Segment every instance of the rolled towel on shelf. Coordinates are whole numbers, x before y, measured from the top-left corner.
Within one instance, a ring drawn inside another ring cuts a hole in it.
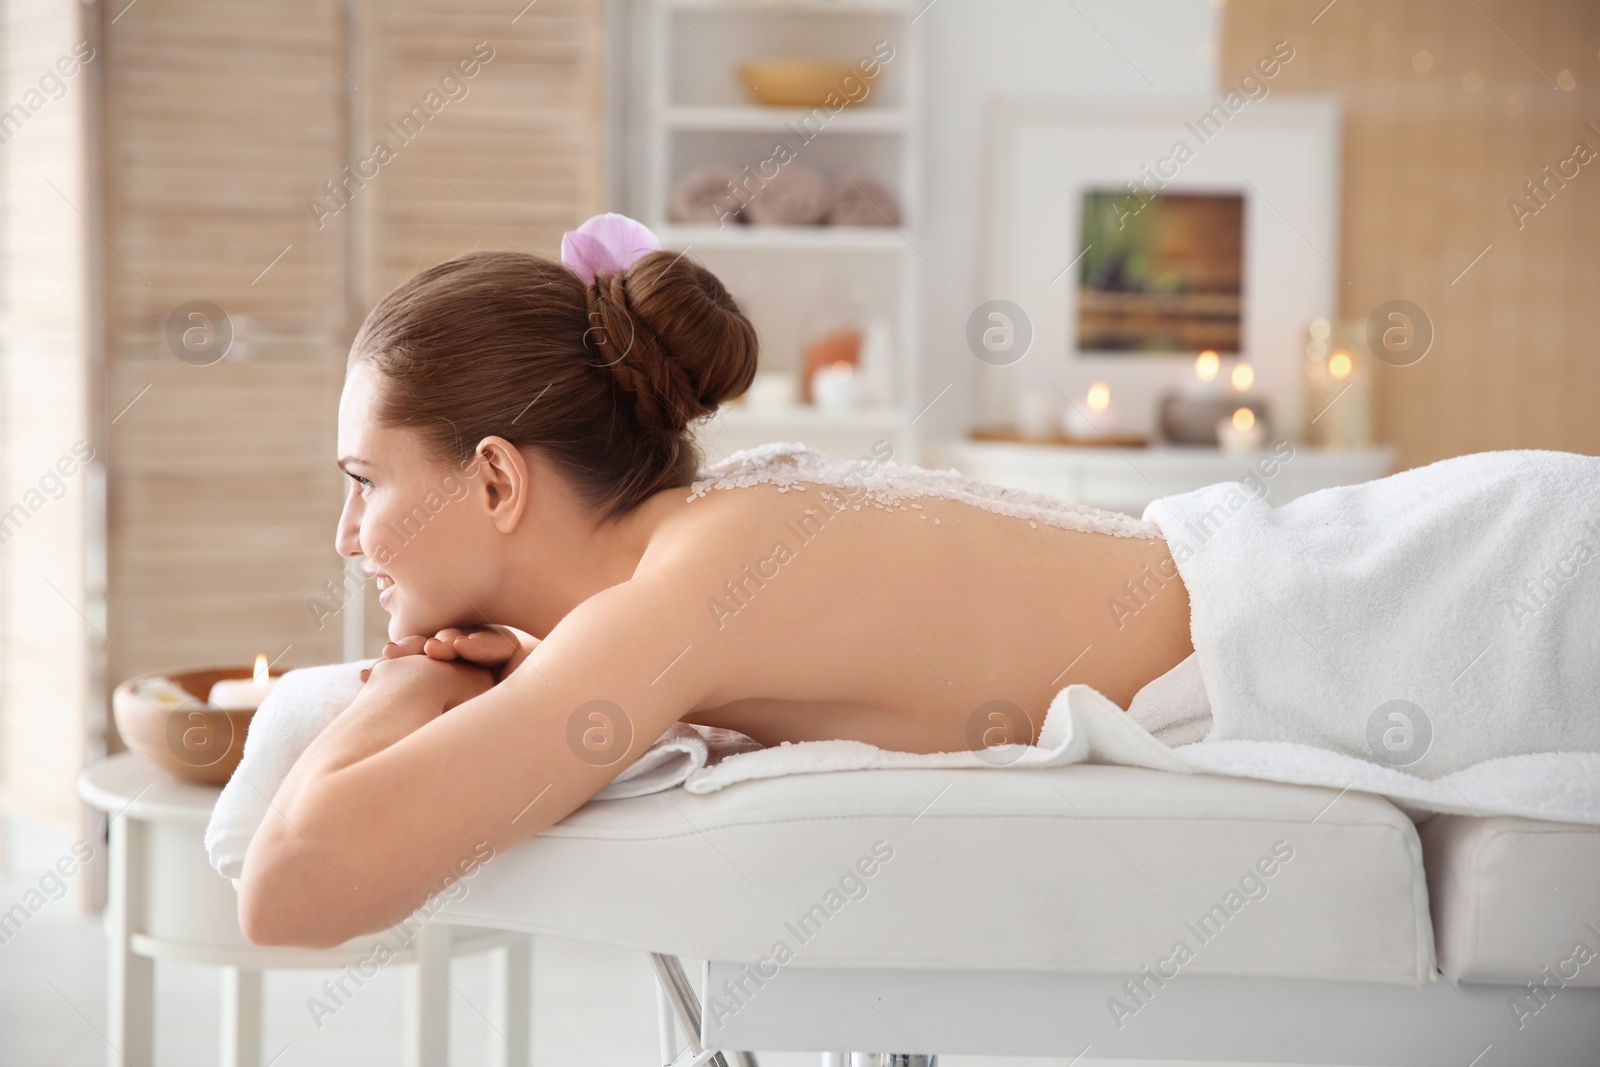
[[[681,176],[674,185],[670,196],[669,213],[671,221],[685,223],[707,223],[720,225],[742,222],[744,205],[737,193],[738,171],[728,167],[708,166],[695,169]]]
[[[887,184],[868,174],[855,173],[842,176],[834,185],[832,203],[825,221],[832,225],[863,226],[893,226],[899,224],[901,218],[898,198]]]
[[[755,191],[745,208],[744,215],[751,223],[767,225],[813,225],[823,221],[831,206],[831,198],[827,184],[819,174],[809,169],[792,165],[782,169]]]

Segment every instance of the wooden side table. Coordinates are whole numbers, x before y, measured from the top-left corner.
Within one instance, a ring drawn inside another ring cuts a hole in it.
[[[226,1067],[259,1067],[262,1062],[262,971],[270,969],[339,969],[371,956],[375,939],[401,945],[389,963],[407,965],[402,1046],[405,1067],[446,1067],[448,1055],[448,966],[453,956],[492,951],[490,1024],[505,1040],[491,1043],[491,1063],[498,1067],[527,1062],[530,1055],[531,937],[524,933],[430,923],[413,932],[393,928],[390,934],[365,935],[328,950],[263,947],[249,943],[237,926],[237,891],[209,865],[203,834],[222,787],[183,782],[129,752],[91,764],[77,779],[80,797],[109,816],[109,888],[104,924],[108,940],[107,1030],[109,1067],[153,1067],[154,961],[162,958],[222,966],[221,1063]]]

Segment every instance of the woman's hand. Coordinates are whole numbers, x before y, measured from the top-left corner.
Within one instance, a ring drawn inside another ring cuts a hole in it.
[[[447,661],[425,656],[402,656],[383,658],[361,672],[361,680],[368,685],[397,685],[409,693],[426,692],[438,702],[441,713],[489,690],[499,681],[491,670],[460,659]]]
[[[492,671],[496,684],[514,671],[540,643],[539,639],[509,626],[494,625],[486,627],[447,628],[430,637],[415,635],[388,642],[381,653],[384,660],[421,655],[437,661],[464,661]]]

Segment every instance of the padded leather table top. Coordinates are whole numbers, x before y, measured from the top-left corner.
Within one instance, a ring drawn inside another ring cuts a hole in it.
[[[1421,824],[1441,972],[1454,981],[1522,985],[1530,981],[1556,992],[1562,985],[1600,988],[1600,828],[1507,817],[1482,818],[1440,814]]]
[[[436,918],[726,961],[774,960],[790,966],[1087,971],[1267,975],[1421,984],[1434,978],[1433,935],[1418,835],[1410,819],[1382,798],[1353,792],[1110,766],[1078,766],[1055,769],[874,770],[810,774],[747,782],[701,797],[678,790],[633,799],[590,802],[559,824],[486,862]]]

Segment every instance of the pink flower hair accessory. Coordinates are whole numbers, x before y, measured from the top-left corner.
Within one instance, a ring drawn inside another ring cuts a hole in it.
[[[661,249],[661,243],[651,230],[637,221],[624,215],[609,212],[591,217],[579,226],[577,230],[563,233],[560,260],[562,264],[572,270],[585,285],[591,284],[598,273],[611,273],[625,270],[647,253]]]

